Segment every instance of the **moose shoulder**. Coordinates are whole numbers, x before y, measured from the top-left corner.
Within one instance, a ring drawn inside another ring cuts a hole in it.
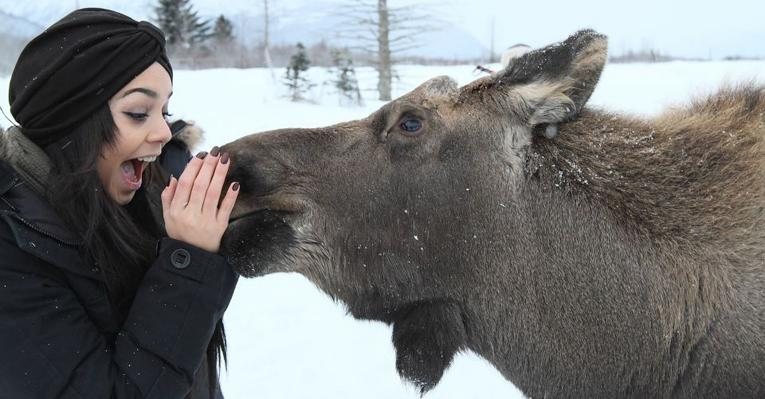
[[[606,38],[592,31],[580,31],[563,42],[522,55],[503,70],[460,88],[449,77],[434,78],[364,119],[316,129],[286,129],[247,136],[224,147],[234,159],[230,179],[241,183],[240,199],[222,248],[242,276],[255,276],[277,272],[297,272],[346,305],[354,317],[391,323],[399,373],[425,391],[436,385],[457,351],[471,350],[487,359],[529,397],[612,397],[741,398],[765,397],[765,89],[752,84],[726,90],[648,121],[585,108],[606,61]]]

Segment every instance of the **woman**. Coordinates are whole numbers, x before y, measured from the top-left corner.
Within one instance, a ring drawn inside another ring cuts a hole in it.
[[[0,355],[0,398],[220,398],[217,370],[219,357],[226,350],[221,319],[233,293],[237,278],[222,256],[216,254],[238,192],[238,183],[223,187],[229,164],[227,156],[216,149],[193,157],[180,175],[164,187],[161,168],[151,165],[159,156],[177,165],[177,155],[163,154],[163,146],[171,140],[167,109],[172,90],[172,70],[167,59],[163,34],[155,26],[103,9],[80,9],[66,16],[30,42],[19,57],[10,82],[11,111],[21,127],[9,129],[0,141]]]

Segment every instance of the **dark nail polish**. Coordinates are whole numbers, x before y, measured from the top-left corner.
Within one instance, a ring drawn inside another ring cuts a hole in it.
[[[236,183],[233,183],[232,188],[233,191],[238,191],[240,187],[240,186],[238,182],[234,182]]]
[[[204,151],[197,153],[196,157],[200,159],[204,159],[208,154],[208,153]]]
[[[222,164],[227,164],[229,160],[229,155],[228,153],[224,153],[221,157],[220,161],[221,161]]]
[[[214,157],[219,155],[220,150],[218,146],[214,146],[210,152],[210,155],[214,156]]]

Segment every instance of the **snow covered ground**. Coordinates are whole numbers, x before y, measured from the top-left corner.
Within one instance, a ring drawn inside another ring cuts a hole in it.
[[[229,368],[223,379],[224,391],[228,399],[349,398],[416,398],[420,396],[413,387],[402,382],[395,372],[395,357],[390,339],[392,331],[384,324],[355,320],[346,315],[342,304],[334,303],[302,277],[294,274],[279,274],[251,280],[241,280],[225,319],[229,341]],[[317,127],[366,116],[381,105],[373,91],[364,91],[367,105],[360,107],[341,107],[330,87],[318,85],[309,96],[316,103],[292,103],[283,98],[284,90],[279,80],[284,71],[275,69],[276,82],[267,69],[241,70],[177,71],[170,111],[177,117],[194,119],[207,130],[206,147],[227,142],[248,133],[285,127]],[[724,62],[608,65],[589,105],[633,114],[652,115],[669,106],[683,104],[690,96],[708,94],[723,83],[733,84],[753,79],[765,82],[765,62]],[[425,399],[461,398],[522,398],[521,394],[483,359],[468,353],[459,355],[440,383]],[[462,85],[474,79],[472,66],[402,66],[397,69],[400,77],[394,88],[394,97],[404,93],[431,77],[449,74]],[[374,71],[361,68],[359,77],[363,88],[372,89],[376,85]],[[7,94],[8,77],[0,78],[0,104],[8,115]],[[330,78],[327,72],[319,68],[310,70],[310,76],[317,84]],[[0,125],[7,126],[8,121],[0,120]]]

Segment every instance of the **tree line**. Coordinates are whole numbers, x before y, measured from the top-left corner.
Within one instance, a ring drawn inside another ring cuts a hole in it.
[[[284,82],[291,89],[293,99],[299,99],[311,84],[305,80],[303,66],[310,64],[332,67],[338,74],[338,89],[348,90],[348,99],[355,96],[358,89],[353,69],[353,62],[374,67],[378,76],[377,92],[380,100],[390,100],[392,82],[395,76],[394,66],[400,54],[421,44],[416,41],[417,34],[438,28],[432,24],[433,17],[426,6],[411,5],[402,7],[388,6],[388,0],[349,0],[336,12],[345,22],[337,32],[340,39],[351,39],[354,44],[349,47],[335,47],[321,41],[308,47],[302,45],[273,45],[270,40],[270,0],[262,0],[264,33],[262,42],[250,47],[237,40],[233,24],[226,16],[220,15],[214,21],[201,18],[190,0],[158,0],[155,10],[155,21],[166,35],[170,56],[179,67],[191,69],[217,67],[287,66]]]

